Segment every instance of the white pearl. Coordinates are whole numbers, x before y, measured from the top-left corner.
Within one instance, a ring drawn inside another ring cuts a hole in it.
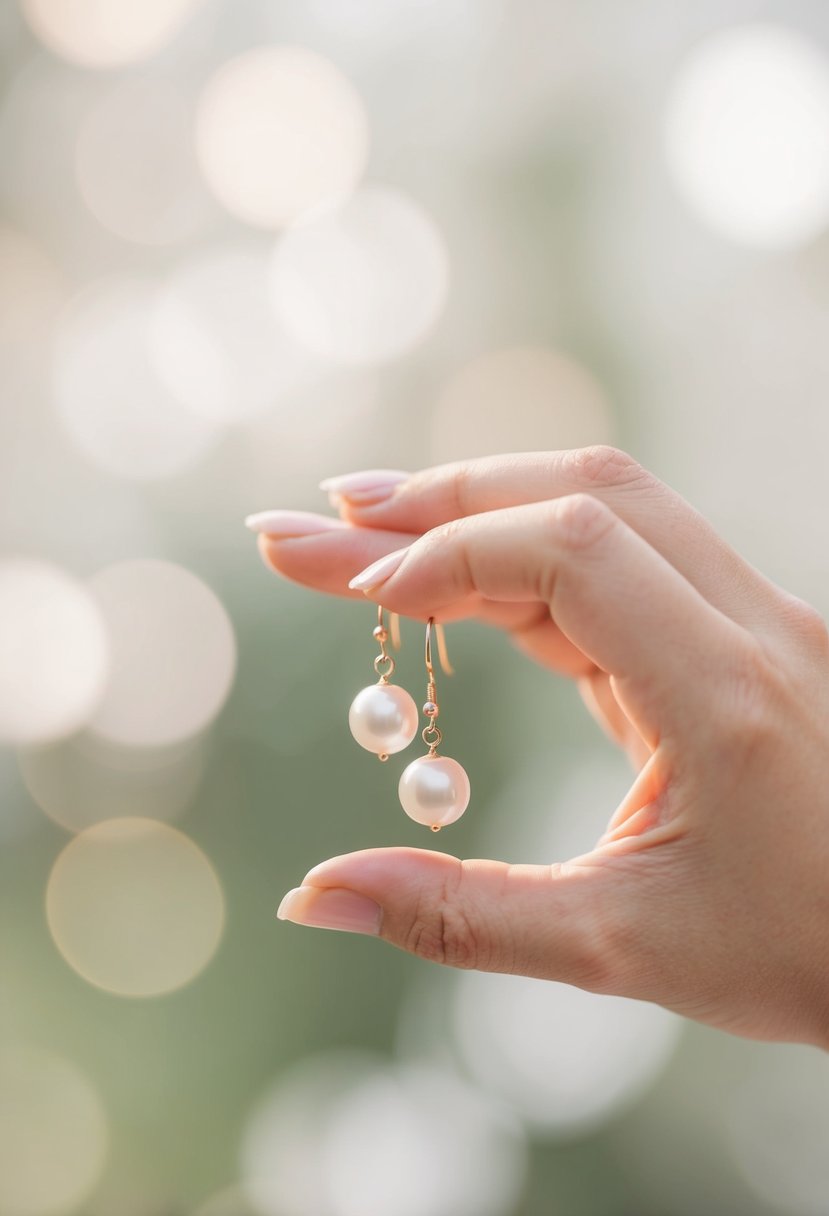
[[[456,821],[466,810],[470,797],[470,783],[466,770],[455,760],[445,756],[428,755],[420,757],[409,764],[402,774],[399,784],[399,795],[404,811],[416,822],[432,827],[441,827]]]
[[[349,726],[356,741],[365,749],[378,755],[389,755],[401,751],[411,743],[417,732],[419,721],[417,706],[409,693],[399,685],[385,684],[375,684],[362,689],[356,696],[349,709]]]

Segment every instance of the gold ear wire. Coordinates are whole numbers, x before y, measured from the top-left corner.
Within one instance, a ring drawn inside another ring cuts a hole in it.
[[[379,678],[378,683],[386,685],[395,668],[395,660],[387,651],[386,646],[389,636],[384,623],[384,614],[382,606],[378,604],[377,624],[373,631],[373,635],[380,648],[380,652],[374,660],[374,668]]]
[[[454,670],[449,660],[443,626],[430,617],[427,622],[425,640],[425,663],[430,681],[433,680],[434,671],[432,662],[431,639],[432,628],[434,627],[436,635],[438,655],[442,671],[448,676],[455,675]]]
[[[401,647],[400,617],[398,613],[390,613],[389,618],[391,639],[394,649],[399,651]]]
[[[444,628],[440,623],[436,623],[435,627],[437,640],[437,646],[440,664],[443,671],[447,676],[451,676],[455,674],[448,657]]]
[[[389,630],[387,634],[384,622],[384,610],[382,605],[378,605],[377,612],[377,625],[374,631],[374,635],[378,640],[382,637],[384,643],[390,635],[393,648],[400,651],[401,644],[400,621],[399,614],[393,613],[389,613]]]

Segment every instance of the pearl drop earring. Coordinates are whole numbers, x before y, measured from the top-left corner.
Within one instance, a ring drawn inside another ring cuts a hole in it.
[[[375,657],[374,668],[379,677],[378,682],[361,690],[354,699],[349,710],[349,727],[357,743],[367,750],[376,754],[381,761],[387,761],[390,755],[401,751],[411,743],[417,733],[418,713],[416,705],[410,694],[400,686],[390,684],[389,679],[395,669],[395,661],[385,648],[389,636],[384,624],[382,607],[378,605],[378,622],[372,634],[379,644],[381,652]],[[397,616],[392,615],[392,630],[396,634]]]
[[[422,711],[429,721],[420,734],[429,748],[427,754],[416,759],[404,770],[399,783],[399,797],[404,810],[414,821],[430,827],[435,832],[460,818],[467,808],[470,798],[470,783],[466,771],[456,760],[436,754],[443,734],[436,723],[439,712],[431,651],[431,633],[434,625],[438,636],[438,647],[443,668],[448,675],[452,673],[446,657],[440,626],[435,626],[434,618],[430,617],[426,626],[425,661],[427,672],[427,699]]]

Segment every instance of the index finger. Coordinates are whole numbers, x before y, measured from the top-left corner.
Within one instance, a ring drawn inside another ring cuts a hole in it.
[[[442,525],[361,573],[350,584],[390,610],[409,616],[441,618],[441,608],[472,592],[499,601],[533,601],[547,604],[553,621],[570,641],[602,670],[614,676],[625,710],[630,709],[642,736],[654,747],[666,729],[674,733],[690,720],[697,724],[708,719],[713,701],[711,690],[749,649],[750,635],[711,605],[680,573],[599,500],[583,494],[491,512]]]
[[[384,470],[332,479],[322,485],[331,491],[344,518],[362,526],[423,533],[453,519],[583,492],[601,500],[675,567],[715,606],[749,629],[760,624],[779,603],[779,589],[740,556],[690,504],[624,452],[611,447],[597,446],[580,449],[506,454],[463,461],[425,469],[407,476],[396,471]]]

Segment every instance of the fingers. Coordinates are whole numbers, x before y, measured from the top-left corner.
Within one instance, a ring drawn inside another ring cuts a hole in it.
[[[271,570],[291,580],[322,592],[362,599],[361,591],[348,589],[348,581],[363,568],[399,548],[402,540],[410,543],[416,539],[413,535],[353,527],[339,520],[311,513],[290,511],[270,511],[249,517],[248,524],[257,533],[260,552],[265,563]],[[579,676],[593,670],[593,665],[554,625],[546,608],[535,603],[497,603],[472,592],[461,596],[455,603],[444,605],[441,616],[444,621],[473,617],[511,633],[516,642],[535,660],[566,676]]]
[[[278,916],[296,923],[374,935],[421,957],[455,967],[507,972],[565,981],[587,987],[602,985],[614,961],[610,942],[605,940],[599,925],[600,909],[608,907],[610,890],[615,888],[613,870],[570,863],[560,866],[511,865],[487,860],[462,861],[445,854],[405,848],[383,848],[353,853],[327,861],[309,872],[301,886],[284,897]]]
[[[579,691],[587,707],[612,740],[627,752],[636,770],[640,769],[651,755],[651,751],[631,720],[624,712],[613,691],[612,678],[595,667],[591,672],[578,679]]]
[[[442,607],[474,592],[491,599],[546,602],[554,623],[571,642],[598,667],[615,677],[616,698],[653,746],[663,730],[710,709],[710,676],[728,669],[733,655],[744,653],[749,640],[741,628],[710,605],[663,557],[597,499],[582,494],[474,516],[438,528],[361,574],[352,584],[392,611],[411,616],[442,615]]]
[[[348,582],[356,572],[390,552],[415,539],[415,535],[374,529],[361,529],[328,517],[305,512],[271,511],[247,518],[248,526],[258,534],[258,547],[265,564],[275,572],[291,580],[327,593],[359,598],[359,592],[349,590]]]
[[[503,455],[441,466],[419,472],[404,480],[398,472],[383,481],[377,473],[369,491],[361,489],[358,475],[328,482],[345,517],[356,524],[421,534],[453,519],[532,502],[544,501],[584,491],[601,500],[675,566],[710,602],[733,619],[750,627],[764,617],[771,604],[777,607],[778,589],[742,559],[682,497],[666,486],[625,453],[604,446],[572,450]]]

